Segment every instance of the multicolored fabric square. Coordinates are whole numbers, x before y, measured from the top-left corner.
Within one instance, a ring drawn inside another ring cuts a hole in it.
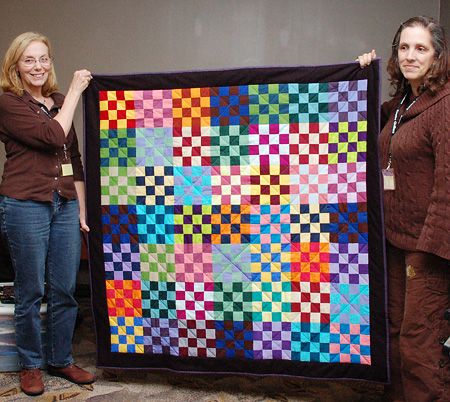
[[[94,114],[86,129],[89,215],[99,233],[90,243],[91,255],[97,259],[90,264],[104,274],[92,274],[97,298],[105,298],[106,309],[96,309],[97,331],[108,339],[100,342],[101,356],[116,367],[123,356],[127,366],[136,358],[137,367],[164,367],[164,359],[189,359],[195,371],[210,370],[220,358],[222,371],[236,371],[240,363],[247,373],[271,373],[267,362],[280,361],[283,374],[306,375],[302,370],[309,365],[315,370],[346,366],[347,377],[386,377],[384,351],[377,337],[385,338],[384,309],[374,308],[374,303],[384,304],[384,282],[373,281],[384,276],[384,266],[376,148],[377,106],[370,98],[378,99],[373,77],[377,75],[377,66],[363,73],[354,64],[333,67],[333,80],[304,81],[303,75],[314,76],[316,69],[259,69],[220,72],[136,75],[129,77],[95,77],[87,97],[86,115]]]

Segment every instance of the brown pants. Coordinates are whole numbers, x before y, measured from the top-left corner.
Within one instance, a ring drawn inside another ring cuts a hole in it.
[[[386,395],[390,400],[414,402],[431,401],[450,401],[450,358],[442,353],[442,341],[450,336],[450,323],[444,319],[444,313],[450,306],[450,266],[448,261],[431,254],[420,252],[406,252],[388,244],[388,301],[390,336],[391,376],[391,385],[387,387]]]

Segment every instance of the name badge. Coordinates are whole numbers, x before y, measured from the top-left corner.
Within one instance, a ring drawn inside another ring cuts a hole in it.
[[[71,164],[69,163],[65,164],[63,164],[61,165],[62,169],[62,176],[72,176],[73,174],[73,169]]]
[[[383,184],[384,190],[395,190],[395,180],[394,171],[391,167],[386,169],[382,169],[383,180]]]

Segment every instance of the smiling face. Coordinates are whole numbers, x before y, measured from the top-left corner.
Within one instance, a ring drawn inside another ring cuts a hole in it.
[[[33,94],[37,92],[41,94],[42,88],[47,80],[51,69],[51,63],[48,48],[43,42],[37,41],[32,41],[25,50],[17,63],[17,70],[25,90]],[[45,63],[46,59],[50,62]]]
[[[400,69],[403,75],[410,84],[414,95],[418,96],[418,88],[423,84],[424,78],[433,63],[435,59],[435,50],[432,43],[432,38],[430,32],[423,27],[418,25],[404,28],[401,33],[398,48],[398,60]]]

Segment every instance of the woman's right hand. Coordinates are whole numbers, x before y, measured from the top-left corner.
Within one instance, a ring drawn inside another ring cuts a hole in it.
[[[367,66],[371,64],[372,60],[374,60],[376,57],[376,51],[373,49],[371,52],[360,55],[359,57],[355,60],[359,62],[361,68],[367,67]]]

